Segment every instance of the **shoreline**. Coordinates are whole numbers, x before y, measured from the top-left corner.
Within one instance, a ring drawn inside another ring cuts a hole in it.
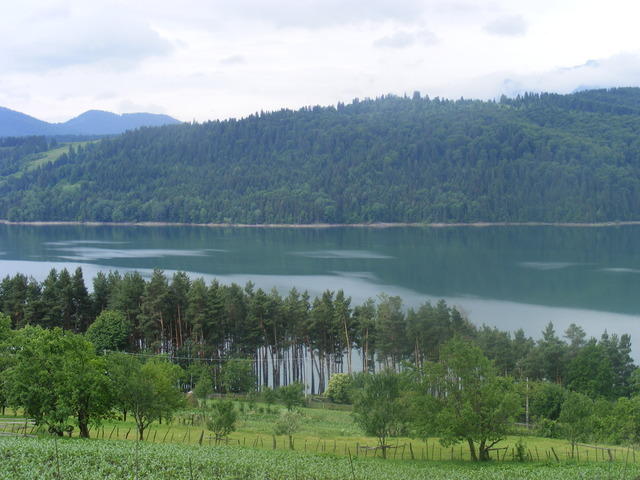
[[[230,223],[192,223],[170,222],[108,222],[86,221],[11,221],[0,218],[0,225],[19,226],[83,226],[94,227],[105,226],[128,227],[189,227],[212,228],[235,228],[274,229],[278,228],[301,229],[359,228],[383,229],[390,228],[439,228],[462,227],[484,228],[489,227],[538,227],[543,226],[581,228],[595,228],[640,225],[640,220],[634,221],[588,222],[583,223],[577,222],[481,222],[459,223],[422,223],[400,222],[394,223],[390,222],[345,224],[331,223],[301,224],[252,224]]]

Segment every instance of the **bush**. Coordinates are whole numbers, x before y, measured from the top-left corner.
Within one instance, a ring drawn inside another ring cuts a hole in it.
[[[265,386],[262,391],[262,397],[265,403],[269,404],[267,405],[272,405],[278,398],[278,394],[271,388],[267,386]]]
[[[342,373],[337,373],[332,376],[329,381],[328,387],[325,393],[325,396],[335,403],[342,404],[346,404],[351,403],[350,390],[353,384],[353,380],[350,375]]]
[[[235,409],[232,401],[220,401],[215,403],[214,402],[210,416],[207,421],[207,428],[214,433],[216,437],[216,442],[226,437],[235,430],[235,425],[238,415]]]
[[[279,388],[277,392],[280,400],[286,407],[290,411],[294,409],[295,407],[304,406],[305,399],[304,394],[304,384],[296,382]]]

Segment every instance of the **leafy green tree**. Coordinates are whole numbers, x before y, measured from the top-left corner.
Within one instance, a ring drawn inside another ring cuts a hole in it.
[[[130,381],[130,372],[136,372],[141,368],[140,361],[135,356],[117,352],[110,352],[105,357],[106,363],[107,375],[111,384],[114,407],[121,412],[123,421],[127,421],[127,414],[129,413],[130,401],[128,384]]]
[[[120,409],[131,413],[136,423],[140,440],[144,440],[144,433],[151,423],[163,418],[167,419],[171,417],[175,411],[184,405],[185,400],[184,396],[176,386],[180,376],[181,368],[166,361],[156,360],[151,360],[143,364],[136,360],[125,361],[122,355],[117,355],[114,361],[109,362],[110,369],[109,373],[114,383]],[[127,372],[123,371],[123,366],[127,366]]]
[[[286,406],[287,410],[292,411],[294,408],[304,406],[305,401],[304,388],[304,384],[297,382],[295,382],[288,385],[277,388],[278,399]]]
[[[574,455],[575,447],[578,442],[587,440],[592,433],[593,429],[593,420],[592,416],[594,407],[592,400],[584,394],[576,392],[570,392],[562,407],[559,419],[562,426],[565,437],[571,442],[572,448],[572,456]]]
[[[616,400],[613,406],[607,410],[611,413],[605,418],[607,430],[610,434],[609,439],[616,443],[628,442],[632,444],[638,444],[640,441],[640,396],[635,396],[630,398],[622,397]]]
[[[353,383],[351,374],[337,373],[330,378],[328,386],[325,392],[325,396],[331,400],[332,402],[342,404],[351,402],[350,395],[350,391]]]
[[[288,438],[290,450],[294,450],[293,436],[299,429],[302,416],[300,412],[287,410],[281,413],[281,414],[274,426],[274,435],[286,435]]]
[[[419,393],[417,400],[419,406],[413,410],[418,414],[414,421],[419,431],[426,435],[438,435],[442,444],[448,446],[464,441],[468,444],[472,460],[486,461],[490,458],[489,452],[497,443],[504,439],[511,425],[520,411],[520,397],[512,379],[498,376],[491,361],[484,356],[479,348],[471,343],[458,338],[454,338],[442,346],[439,363],[430,362],[425,365],[421,379]]]
[[[253,363],[251,360],[241,359],[230,359],[225,362],[222,371],[222,379],[223,385],[226,391],[232,393],[247,393],[255,391],[256,384],[256,380],[253,368]]]
[[[229,434],[235,430],[238,414],[234,407],[233,401],[227,400],[221,400],[223,401],[218,401],[213,404],[207,420],[207,428],[214,433],[216,439],[216,443],[226,438]]]
[[[118,311],[107,310],[103,310],[89,327],[86,333],[86,337],[95,347],[98,352],[109,350],[113,351],[124,350],[128,344],[131,333],[131,324],[126,318],[124,314]]]
[[[532,416],[540,419],[545,418],[551,420],[558,420],[562,406],[566,399],[568,393],[561,385],[551,382],[544,381],[532,384],[530,399],[530,411]]]
[[[389,446],[385,443],[389,437],[397,436],[404,430],[406,418],[406,409],[401,396],[401,381],[399,375],[389,370],[364,376],[364,386],[356,395],[354,401],[353,415],[356,423],[365,433],[378,438],[378,446],[381,450],[383,458],[386,458],[386,451]]]
[[[38,327],[25,327],[14,335],[15,354],[10,368],[6,371],[5,382],[9,404],[18,407],[22,407],[27,415],[34,418],[38,424],[46,424],[51,432],[60,435],[72,428],[74,421],[78,428],[82,437],[89,437],[88,427],[90,423],[98,424],[103,417],[107,415],[112,405],[110,385],[105,374],[105,365],[102,359],[96,356],[93,346],[81,336],[59,329],[45,330]]]
[[[613,373],[611,391],[611,398],[617,398],[623,396],[628,396],[632,390],[632,374],[635,368],[634,362],[631,356],[631,338],[627,333],[620,336],[614,334],[609,336],[606,329],[597,345],[602,349],[608,359]]]
[[[210,367],[202,366],[199,370],[195,388],[193,389],[193,393],[198,401],[201,408],[204,409],[206,405],[206,402],[209,396],[214,393],[213,385]]]
[[[12,335],[11,324],[11,317],[0,312],[0,412],[4,416],[7,405],[7,399],[6,388],[3,380],[5,376],[4,372],[8,369],[11,361],[9,353],[11,347],[10,336]]]
[[[567,351],[567,346],[557,336],[553,325],[550,321],[543,331],[542,338],[538,343],[538,347],[544,378],[550,381],[559,382],[563,380],[565,374],[564,367],[565,365],[563,360]]]
[[[89,438],[89,424],[99,425],[102,419],[108,416],[113,404],[111,385],[106,374],[106,363],[104,359],[97,356],[94,347],[81,336],[68,334],[69,342],[63,357],[58,377],[59,404],[69,409],[75,417],[81,438]]]
[[[601,396],[605,398],[611,398],[613,393],[613,389],[615,382],[615,376],[609,359],[602,345],[598,345],[593,338],[578,352],[573,360],[569,364],[567,368],[567,384],[569,389],[585,394],[589,397],[594,398]]]

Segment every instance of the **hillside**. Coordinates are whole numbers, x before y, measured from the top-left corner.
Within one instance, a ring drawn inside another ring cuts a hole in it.
[[[54,162],[44,164],[17,176],[0,176],[0,217],[15,220],[172,221],[183,222],[298,223],[533,221],[612,221],[640,220],[640,88],[585,91],[569,95],[540,94],[493,102],[431,99],[415,95],[411,98],[389,96],[332,107],[317,107],[258,114],[245,119],[145,128],[69,151]]]
[[[25,114],[2,107],[0,107],[0,137],[9,137],[43,135],[51,136],[86,135],[94,136],[118,134],[144,126],[159,126],[179,123],[178,121],[166,115],[143,113],[124,114],[120,115],[104,111],[90,110],[66,122],[60,123],[48,123]]]

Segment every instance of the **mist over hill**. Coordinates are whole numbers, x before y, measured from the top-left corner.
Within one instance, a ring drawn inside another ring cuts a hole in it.
[[[253,115],[248,118],[144,128],[68,151],[55,161],[16,175],[9,172],[0,177],[0,217],[15,220],[169,221],[177,222],[302,223],[532,221],[578,222],[640,220],[640,88],[623,88],[577,92],[569,95],[533,94],[493,101],[431,99],[417,94],[410,97],[387,96],[328,107],[314,107]]]

